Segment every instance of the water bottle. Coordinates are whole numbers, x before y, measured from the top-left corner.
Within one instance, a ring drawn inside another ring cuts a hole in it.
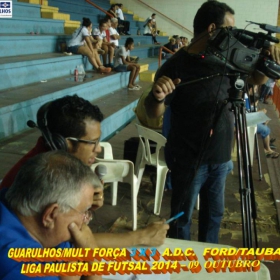
[[[78,70],[77,67],[74,71],[74,76],[76,76],[77,77],[79,73],[78,74]]]

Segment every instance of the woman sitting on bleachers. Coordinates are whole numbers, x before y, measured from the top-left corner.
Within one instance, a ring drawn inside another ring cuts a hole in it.
[[[111,68],[107,68],[103,66],[100,60],[98,53],[98,47],[99,41],[92,38],[91,33],[92,28],[92,24],[89,18],[83,18],[82,26],[77,29],[73,34],[71,39],[70,40],[67,45],[68,46],[67,51],[76,54],[81,54],[88,57],[89,61],[95,68],[98,72],[103,73],[107,73],[111,72]]]
[[[152,40],[154,44],[158,45],[161,44],[157,42],[156,37],[157,33],[155,29],[153,28],[153,24],[151,19],[149,19],[146,24],[144,30],[144,35],[147,36],[152,36]]]

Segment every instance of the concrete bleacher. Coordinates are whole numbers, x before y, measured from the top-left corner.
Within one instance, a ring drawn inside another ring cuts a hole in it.
[[[107,139],[127,124],[134,116],[132,108],[136,106],[137,101],[142,91],[127,92],[126,87],[128,81],[129,73],[119,73],[113,72],[109,75],[99,74],[94,71],[88,60],[80,55],[65,56],[60,50],[61,43],[70,39],[71,35],[65,33],[68,21],[81,21],[83,17],[90,17],[95,28],[100,17],[104,17],[103,13],[86,2],[73,0],[44,1],[42,6],[38,4],[41,0],[19,0],[13,2],[13,17],[8,19],[1,19],[0,30],[0,96],[1,100],[0,111],[0,139],[5,138],[24,131],[27,129],[26,123],[28,119],[36,120],[36,112],[41,105],[47,102],[66,95],[76,94],[95,103],[101,99],[103,104],[108,104],[107,99],[111,101],[124,91],[133,98],[127,98],[124,104],[116,102],[109,117],[104,120],[102,138]],[[138,28],[142,28],[142,22],[133,21],[133,14],[125,14],[131,23],[131,35],[134,39],[136,45],[131,55],[140,57],[141,71],[146,71],[147,75],[153,75],[158,65],[157,58],[159,47],[151,44],[151,37],[136,35]],[[77,82],[73,80],[73,73],[76,66],[83,64],[87,74],[85,78]],[[42,18],[48,9],[55,13],[68,14],[67,20]],[[110,1],[94,1],[105,10],[109,9]],[[163,43],[167,41],[167,37],[159,36],[158,41]],[[120,41],[121,46],[125,41],[127,36],[123,36]],[[148,82],[152,79],[143,78]],[[143,88],[149,85],[144,83]]]

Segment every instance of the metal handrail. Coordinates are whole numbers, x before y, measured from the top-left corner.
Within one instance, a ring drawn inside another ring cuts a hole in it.
[[[167,48],[163,46],[161,46],[159,52],[158,63],[158,67],[162,66],[161,65],[161,62],[162,58],[161,60],[162,55],[162,51],[163,49],[168,52],[172,54],[174,54],[174,52],[173,52]]]
[[[162,16],[166,18],[170,21],[177,25],[183,29],[184,29],[189,32],[193,35],[193,32],[182,25],[178,23],[172,19],[163,14],[154,8],[149,5],[143,1],[141,0],[137,0],[140,2],[156,12],[156,13],[161,15]]]
[[[104,13],[112,18],[113,16],[109,13],[100,7],[89,0],[85,0],[85,1],[93,6]]]

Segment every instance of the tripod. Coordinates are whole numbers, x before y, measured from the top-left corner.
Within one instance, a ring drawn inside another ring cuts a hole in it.
[[[229,93],[229,97],[227,101],[232,103],[231,109],[234,113],[235,121],[236,132],[237,152],[238,166],[239,182],[239,189],[241,204],[242,229],[243,235],[243,247],[248,248],[252,248],[252,220],[253,218],[253,223],[256,247],[258,247],[256,224],[257,213],[256,212],[254,189],[253,185],[252,174],[252,168],[250,160],[248,139],[246,118],[245,111],[245,106],[244,101],[242,97],[243,92],[244,82],[246,75],[244,74],[241,78],[237,77],[230,77],[230,81],[231,87],[228,91]]]
[[[254,192],[252,176],[252,169],[249,152],[249,144],[247,132],[247,127],[245,111],[245,105],[243,95],[244,81],[248,75],[244,74],[240,79],[240,73],[234,72],[229,73],[218,73],[204,77],[203,77],[177,85],[177,87],[186,85],[219,76],[229,76],[231,88],[228,90],[229,94],[229,98],[223,102],[224,106],[230,101],[232,105],[231,109],[234,113],[236,129],[237,154],[238,162],[239,186],[241,205],[242,226],[243,238],[243,247],[248,248],[252,248],[252,218],[253,222],[256,248],[258,246],[256,224],[256,218],[257,218]],[[221,110],[218,114],[218,119],[220,116]],[[200,160],[195,166],[199,166]]]

